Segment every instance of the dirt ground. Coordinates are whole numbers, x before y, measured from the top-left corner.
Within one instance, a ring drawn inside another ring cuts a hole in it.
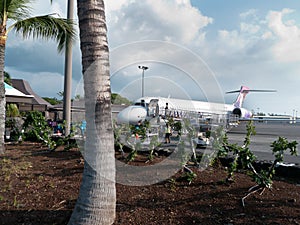
[[[242,173],[236,173],[234,182],[230,184],[223,182],[226,177],[226,172],[223,166],[215,166],[202,171],[193,169],[197,176],[190,185],[183,177],[184,173],[180,171],[170,179],[150,186],[136,187],[117,184],[117,217],[114,224],[220,224],[224,225],[247,224],[300,224],[300,179],[287,180],[282,178],[275,179],[272,190],[267,190],[261,195],[257,193],[247,198],[245,207],[241,207],[241,199],[254,184],[248,176]],[[6,153],[0,156],[0,188],[0,224],[7,225],[29,224],[36,225],[55,225],[67,224],[78,195],[83,167],[83,161],[80,153],[77,148],[69,151],[58,150],[54,152],[50,152],[39,144],[31,143],[23,143],[16,145],[10,144],[6,146]],[[153,160],[161,160],[163,155]],[[142,161],[143,155],[138,159]]]

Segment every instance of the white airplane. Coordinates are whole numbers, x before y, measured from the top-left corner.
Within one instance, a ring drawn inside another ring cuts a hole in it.
[[[252,113],[248,110],[242,107],[243,102],[246,96],[250,91],[261,92],[275,92],[272,90],[250,90],[247,86],[242,86],[240,90],[227,92],[228,93],[234,93],[238,92],[239,94],[236,100],[233,104],[229,104],[215,103],[200,101],[158,97],[142,97],[135,101],[133,105],[129,106],[118,113],[117,119],[117,123],[122,124],[136,124],[143,121],[148,120],[148,121],[155,117],[160,116],[164,117],[168,115],[177,118],[182,118],[189,113],[196,113],[200,116],[219,115],[228,118],[232,115],[237,117],[240,119],[248,119],[252,117]]]

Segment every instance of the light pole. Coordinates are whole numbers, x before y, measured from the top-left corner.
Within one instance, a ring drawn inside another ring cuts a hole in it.
[[[66,44],[65,59],[65,67],[64,84],[64,88],[63,109],[63,119],[65,122],[65,136],[68,136],[70,133],[71,125],[71,95],[72,75],[72,44],[68,37],[67,38]],[[74,0],[68,0],[67,18],[71,20],[73,19]]]
[[[148,67],[144,66],[138,66],[139,69],[142,69],[142,97],[144,97],[144,74],[145,70],[150,69]]]
[[[293,109],[293,118],[292,119],[294,124],[295,122],[295,109]]]

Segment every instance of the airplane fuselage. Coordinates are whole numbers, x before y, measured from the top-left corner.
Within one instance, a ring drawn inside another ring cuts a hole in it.
[[[231,114],[236,115],[241,118],[250,118],[253,114],[247,110],[243,108],[238,108],[233,104],[228,104],[205,102],[203,101],[187,100],[171,98],[155,97],[142,97],[144,98],[137,99],[132,106],[129,106],[122,111],[118,115],[118,123],[128,123],[132,124],[136,123],[141,122],[148,118],[152,118],[158,116],[170,116],[179,118],[183,117],[188,113],[197,113],[199,116],[212,114],[217,115],[222,115],[227,116]]]

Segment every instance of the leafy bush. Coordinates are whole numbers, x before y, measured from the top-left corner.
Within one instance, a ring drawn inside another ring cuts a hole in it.
[[[7,104],[6,107],[6,117],[16,117],[20,116],[20,113],[18,108],[16,104],[14,104],[10,103],[12,104]]]
[[[23,120],[21,117],[7,117],[5,123],[5,127],[10,133],[10,140],[15,141],[21,141],[22,139],[22,130],[24,121]]]
[[[24,126],[24,134],[25,140],[32,141],[42,142],[46,145],[52,150],[55,149],[56,145],[55,140],[54,142],[51,138],[52,132],[53,132],[51,127],[49,127],[47,122],[45,118],[42,114],[41,112],[36,111],[32,111],[27,113],[24,123],[23,128]]]

